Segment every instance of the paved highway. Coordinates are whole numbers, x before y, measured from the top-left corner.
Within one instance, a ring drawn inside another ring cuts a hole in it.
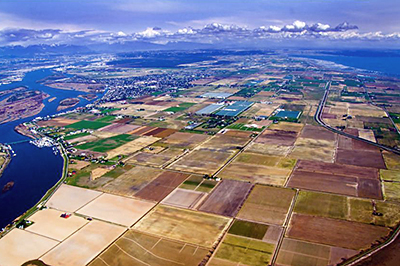
[[[400,150],[388,147],[388,146],[383,145],[352,135],[342,131],[334,128],[327,124],[322,120],[322,116],[323,110],[324,107],[329,94],[329,91],[331,84],[330,80],[325,86],[325,92],[323,97],[314,116],[314,119],[322,126],[327,129],[336,133],[347,137],[365,142],[371,145],[373,145],[381,149],[400,155]]]

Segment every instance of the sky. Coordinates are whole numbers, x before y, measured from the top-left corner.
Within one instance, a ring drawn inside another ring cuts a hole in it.
[[[212,43],[236,40],[244,43],[251,40],[253,42],[299,40],[313,42],[323,41],[344,42],[368,42],[378,46],[390,43],[397,43],[400,38],[400,0],[247,0],[220,1],[200,0],[89,0],[1,0],[0,5],[0,45],[27,45],[41,43],[51,44],[62,43],[86,43],[101,42],[110,43],[143,40],[156,43],[184,41]]]

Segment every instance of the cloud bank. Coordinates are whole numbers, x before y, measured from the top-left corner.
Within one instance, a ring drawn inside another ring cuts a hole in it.
[[[40,29],[42,30],[6,28],[0,31],[0,46],[15,45],[20,45],[25,46],[43,44],[51,45],[62,44],[88,45],[93,44],[109,44],[122,43],[136,41],[142,41],[159,44],[164,44],[174,42],[190,42],[210,44],[218,44],[231,42],[244,43],[271,41],[288,41],[292,40],[311,41],[319,40],[332,41],[361,41],[366,42],[389,41],[400,42],[400,33],[383,34],[382,32],[360,32],[357,26],[344,22],[338,25],[334,26],[322,23],[307,24],[306,22],[296,20],[291,24],[280,26],[273,25],[269,26],[262,26],[252,29],[235,25],[215,23],[208,24],[201,28],[186,27],[173,32],[156,27],[146,29],[140,32],[126,33],[121,31],[117,32],[108,32],[92,30],[69,31],[65,31],[57,29]]]

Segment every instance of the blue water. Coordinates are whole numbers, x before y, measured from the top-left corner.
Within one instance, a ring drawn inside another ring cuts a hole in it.
[[[391,76],[395,76],[400,77],[400,56],[387,57],[389,56],[384,57],[368,56],[356,56],[334,55],[303,55],[300,57],[303,57],[322,60],[329,61],[347,66],[366,70],[371,71],[375,71],[390,75]]]
[[[11,161],[0,178],[0,228],[4,227],[20,215],[37,203],[47,191],[61,178],[62,172],[63,160],[60,155],[54,155],[52,148],[39,148],[27,142],[11,145],[17,156],[11,158]],[[85,93],[79,92],[55,89],[36,83],[36,81],[52,74],[52,70],[39,70],[27,73],[22,81],[0,86],[0,91],[13,88],[24,85],[33,90],[40,90],[45,92],[51,96],[45,100],[45,108],[36,116],[43,116],[55,114],[58,104],[62,99],[74,97]],[[18,125],[24,122],[32,120],[35,116],[22,119],[0,125],[0,143],[6,143],[24,140],[29,138],[19,134],[13,129]],[[8,181],[14,181],[14,187],[9,191],[1,194],[1,190]],[[80,98],[80,102],[76,107],[85,105],[90,102]],[[58,98],[50,103],[46,100],[52,97]]]

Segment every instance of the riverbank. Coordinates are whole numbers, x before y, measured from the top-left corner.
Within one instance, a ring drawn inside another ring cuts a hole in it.
[[[0,232],[0,238],[1,238],[11,231],[13,229],[17,227],[19,223],[23,222],[23,221],[31,216],[43,207],[44,207],[47,202],[50,198],[57,190],[65,180],[67,178],[68,170],[68,157],[65,148],[62,144],[57,142],[57,147],[62,157],[64,162],[63,163],[62,175],[58,182],[46,192],[46,194],[32,207],[13,221],[13,222],[5,227],[3,231]]]
[[[0,163],[0,179],[4,171],[10,162],[11,160],[11,155],[8,149],[2,144],[0,144],[1,152],[2,153],[6,154],[0,156],[5,160],[1,162]]]

